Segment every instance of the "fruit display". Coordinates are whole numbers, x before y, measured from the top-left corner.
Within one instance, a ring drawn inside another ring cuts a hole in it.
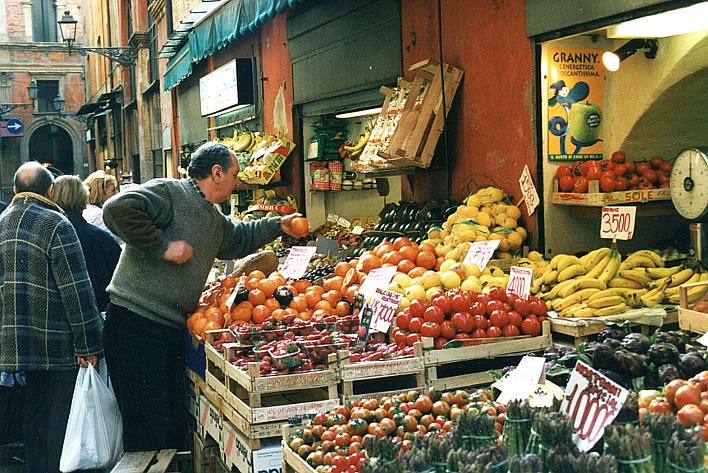
[[[464,203],[456,208],[455,212],[448,216],[441,229],[435,228],[428,231],[428,241],[435,246],[436,254],[440,256],[458,261],[462,261],[470,247],[470,243],[491,240],[499,240],[499,245],[494,257],[500,259],[512,259],[514,255],[521,247],[527,236],[526,230],[517,224],[521,216],[521,212],[517,206],[506,203],[510,201],[509,197],[499,188],[489,186],[479,190],[465,199]]]
[[[251,204],[247,210],[240,215],[240,219],[245,222],[266,217],[279,217],[293,213],[297,211],[297,207],[295,199],[292,195],[284,196],[279,196],[269,191],[269,195],[264,195]]]
[[[609,160],[576,161],[572,166],[563,165],[558,167],[556,171],[556,176],[558,187],[561,192],[587,193],[589,189],[589,181],[599,181],[599,192],[610,192],[643,189],[668,188],[672,166],[671,162],[663,160],[659,157],[653,157],[647,161],[637,161],[627,160],[625,154],[620,151],[615,151]]]
[[[543,273],[537,276],[530,290],[548,303],[549,310],[554,310],[562,317],[593,317],[619,314],[631,308],[654,307],[662,301],[678,305],[679,299],[678,291],[681,284],[708,280],[708,274],[700,265],[665,267],[663,260],[658,254],[650,250],[640,250],[633,253],[623,260],[615,245],[594,250],[579,258],[573,255],[558,254],[552,259]],[[688,301],[692,304],[703,298],[708,292],[708,285],[690,288],[688,292]]]

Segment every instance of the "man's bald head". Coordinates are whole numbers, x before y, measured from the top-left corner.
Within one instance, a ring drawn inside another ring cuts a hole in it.
[[[53,175],[46,168],[36,161],[31,161],[20,166],[17,170],[14,176],[14,190],[16,194],[24,192],[32,192],[44,196],[48,196],[48,192],[54,181]]]

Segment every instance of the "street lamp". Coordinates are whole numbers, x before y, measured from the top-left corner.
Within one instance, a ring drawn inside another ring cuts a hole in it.
[[[93,52],[108,58],[109,60],[117,62],[123,65],[134,65],[135,63],[137,54],[135,49],[131,47],[75,47],[74,49],[78,51],[82,56],[86,56],[88,52]],[[78,22],[74,19],[69,10],[66,9],[61,19],[58,23],[63,42],[67,44],[69,55],[71,55],[72,49],[72,45],[75,43],[77,26]]]
[[[53,100],[53,106],[56,112],[60,115],[61,115],[64,109],[65,105],[65,99],[58,94],[57,94],[55,98]]]

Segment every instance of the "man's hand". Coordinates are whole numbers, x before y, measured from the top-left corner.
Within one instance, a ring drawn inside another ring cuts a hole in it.
[[[292,221],[296,218],[302,217],[301,213],[295,213],[288,215],[281,218],[281,228],[284,233],[289,235],[297,239],[301,238],[309,233],[310,229],[308,225],[308,231],[304,233],[299,233],[294,230],[292,225]]]
[[[163,259],[178,264],[184,264],[192,258],[193,252],[193,248],[185,241],[182,240],[178,241],[173,241],[169,243],[167,249],[163,255]]]
[[[85,357],[81,357],[77,356],[77,364],[82,368],[87,368],[89,363],[90,364],[94,367],[95,367],[98,359],[97,355],[90,355]]]

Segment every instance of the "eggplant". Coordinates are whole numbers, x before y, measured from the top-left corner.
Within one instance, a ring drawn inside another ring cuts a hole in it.
[[[651,344],[650,339],[646,336],[642,334],[638,333],[630,333],[623,338],[621,344],[621,348],[628,351],[635,353],[642,354],[646,354]]]
[[[628,380],[623,376],[619,373],[615,371],[606,369],[599,369],[598,371],[605,376],[615,382],[626,388],[629,388]]]
[[[607,327],[601,331],[598,335],[598,341],[603,342],[607,339],[610,338],[618,340],[622,340],[627,334],[623,329],[616,327]]]
[[[669,332],[661,331],[655,332],[655,343],[668,343],[674,345],[681,353],[685,352],[685,344],[681,337],[677,334]]]
[[[617,339],[613,338],[606,338],[602,343],[610,347],[615,351],[619,349],[621,345],[621,341]]]
[[[597,345],[593,352],[592,361],[593,367],[597,369],[608,369],[612,367],[614,363],[614,358],[615,350],[609,345],[605,343],[602,343]]]
[[[658,366],[666,364],[673,364],[679,361],[679,351],[675,345],[668,343],[654,343],[649,348],[647,354],[651,362]]]
[[[688,353],[681,355],[679,360],[678,367],[684,379],[687,379],[697,374],[706,369],[706,362],[697,352],[689,352]]]
[[[658,377],[658,385],[664,385],[668,383],[672,380],[681,378],[681,374],[679,370],[675,364],[668,363],[660,366],[657,371]]]
[[[644,360],[639,354],[628,351],[629,350],[620,349],[614,353],[614,359],[617,364],[618,370],[630,378],[640,377],[646,374],[647,370],[647,365]]]

